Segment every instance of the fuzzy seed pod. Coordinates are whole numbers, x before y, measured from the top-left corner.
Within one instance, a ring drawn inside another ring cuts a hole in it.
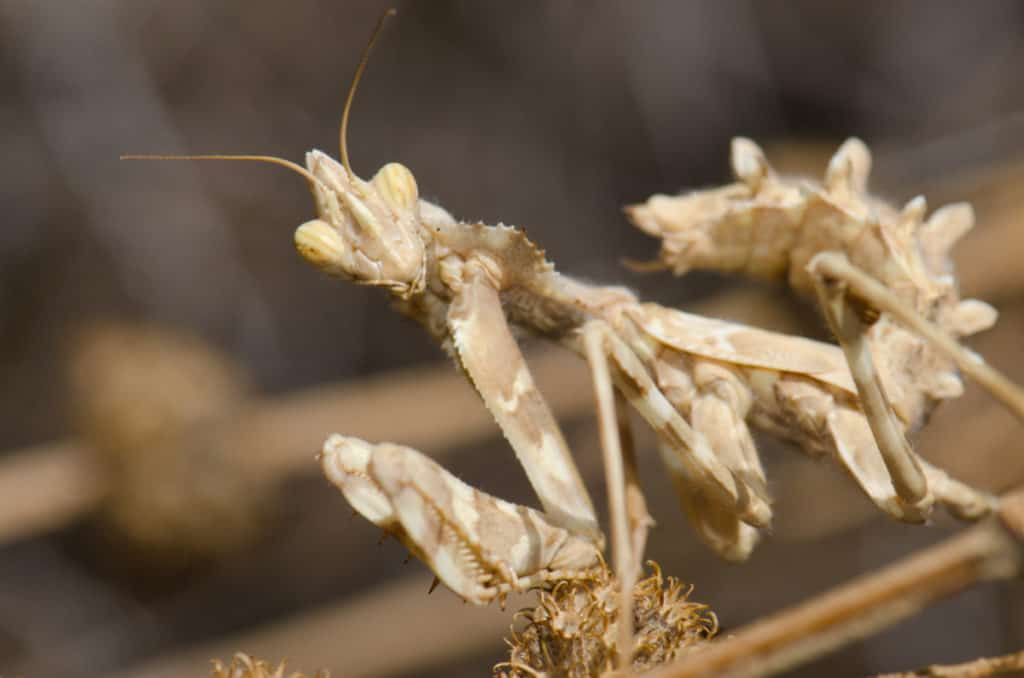
[[[517,613],[527,624],[518,632],[514,623],[511,633],[509,661],[494,666],[494,676],[502,678],[533,678],[540,675],[549,678],[591,678],[613,671],[618,654],[616,645],[618,617],[618,580],[604,567],[589,581],[562,581],[549,591],[539,592],[537,606]],[[674,577],[663,578],[660,567],[652,561],[647,561],[654,573],[635,584],[633,596],[633,627],[632,670],[642,672],[671,661],[706,644],[718,632],[717,618],[708,606],[687,600],[692,589]]]

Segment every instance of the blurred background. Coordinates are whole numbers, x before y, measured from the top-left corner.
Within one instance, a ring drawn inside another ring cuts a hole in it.
[[[291,244],[292,229],[314,215],[305,182],[278,168],[248,163],[119,163],[122,153],[264,153],[300,161],[311,147],[336,154],[339,117],[352,72],[378,15],[388,6],[398,7],[372,58],[352,112],[349,145],[355,170],[367,178],[388,160],[411,167],[423,194],[461,218],[523,225],[561,270],[590,280],[628,285],[650,300],[811,336],[825,336],[814,310],[779,289],[706,275],[631,274],[619,261],[653,257],[657,243],[627,225],[620,208],[653,194],[728,181],[728,139],[737,134],[759,139],[781,169],[820,177],[831,151],[848,135],[862,136],[876,152],[872,189],[899,202],[924,192],[933,208],[954,199],[974,202],[980,224],[956,251],[964,292],[997,305],[1002,320],[972,345],[1018,381],[1022,380],[1024,213],[1024,6],[1017,2],[737,2],[561,3],[178,0],[0,0],[0,194],[4,211],[0,258],[0,676],[206,676],[208,660],[240,650],[337,675],[482,675],[505,656],[502,640],[511,614],[463,605],[443,588],[428,598],[429,573],[393,541],[384,543],[319,476],[313,454],[330,431],[415,445],[481,488],[512,500],[533,503],[524,475],[474,395],[423,331],[391,310],[382,292],[324,279],[300,261]],[[835,469],[765,440],[762,448],[777,504],[775,528],[746,565],[723,564],[693,538],[652,455],[651,436],[640,430],[639,453],[656,520],[648,553],[716,610],[726,631],[951,535],[962,527],[943,516],[923,528],[894,524],[875,513]],[[980,586],[793,674],[855,676],[1024,648],[1024,587],[1018,582]],[[974,386],[942,409],[916,443],[923,454],[965,479],[997,492],[1024,481],[1021,427]],[[576,360],[535,350],[538,379],[561,416],[598,506],[605,504],[586,373]]]

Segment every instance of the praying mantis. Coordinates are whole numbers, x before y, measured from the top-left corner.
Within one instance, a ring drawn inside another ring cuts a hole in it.
[[[414,173],[399,163],[388,163],[366,182],[352,170],[345,143],[350,105],[376,32],[357,70],[341,120],[341,162],[318,150],[307,153],[304,166],[268,156],[186,156],[173,159],[255,160],[285,166],[308,180],[318,215],[294,231],[295,248],[308,263],[329,276],[385,289],[399,311],[419,322],[468,377],[507,438],[538,497],[542,511],[506,502],[469,486],[416,450],[391,443],[375,444],[342,435],[331,435],[320,454],[322,469],[358,513],[397,536],[447,586],[470,602],[484,604],[512,592],[591,575],[603,565],[604,538],[591,500],[556,421],[535,383],[513,335],[514,326],[566,347],[586,359],[593,377],[609,497],[614,564],[622,584],[621,614],[626,615],[651,521],[636,479],[636,465],[624,420],[628,404],[657,432],[659,454],[675,484],[688,517],[702,539],[723,556],[739,561],[748,556],[772,515],[766,480],[747,424],[790,438],[811,454],[830,454],[848,471],[877,505],[894,517],[913,522],[924,520],[936,501],[966,519],[991,511],[995,499],[960,483],[904,450],[922,480],[914,492],[905,492],[904,475],[894,472],[882,445],[877,445],[865,404],[839,347],[642,303],[625,288],[587,284],[559,273],[522,231],[509,226],[460,222],[439,206],[420,197]],[[629,624],[621,624],[621,647],[630,648]],[[124,156],[159,160],[168,156]],[[897,421],[901,437],[908,423]]]

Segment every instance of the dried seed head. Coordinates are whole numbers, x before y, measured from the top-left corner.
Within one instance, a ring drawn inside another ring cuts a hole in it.
[[[213,678],[305,678],[306,674],[295,672],[286,674],[286,661],[281,661],[275,668],[261,660],[255,660],[244,653],[238,652],[232,659],[229,665],[225,666],[218,660],[212,660],[213,667],[212,672]],[[330,678],[330,673],[324,669],[314,674],[312,678]]]
[[[227,356],[193,336],[166,328],[111,322],[93,325],[76,334],[69,367],[75,430],[97,458],[107,492],[100,510],[112,548],[124,548],[147,562],[147,572],[174,570],[231,552],[250,544],[264,531],[279,484],[277,478],[252,461],[251,442],[234,424],[250,393],[244,373]]]
[[[504,678],[525,678],[540,675],[551,677],[580,678],[602,675],[613,670],[618,652],[616,645],[618,617],[617,598],[618,581],[603,567],[592,580],[559,582],[552,590],[538,593],[538,606],[518,613],[527,623],[521,630],[512,629],[509,661],[494,666],[494,675]],[[672,576],[664,580],[657,564],[649,562],[654,572],[651,576],[638,582],[634,587],[633,616],[634,643],[632,669],[639,672],[661,665],[704,645],[718,630],[717,618],[708,606],[688,601],[688,595],[693,589]]]

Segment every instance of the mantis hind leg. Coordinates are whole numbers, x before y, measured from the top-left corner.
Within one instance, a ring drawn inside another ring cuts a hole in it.
[[[962,372],[976,381],[1020,419],[1024,421],[1024,390],[997,370],[991,367],[977,354],[965,348],[953,337],[898,299],[882,284],[849,262],[845,255],[835,252],[825,252],[815,256],[808,265],[808,270],[815,277],[820,299],[823,291],[840,287],[879,311],[887,313],[898,322],[927,340],[937,350],[953,361]],[[990,307],[976,300],[966,300],[959,304],[965,313],[963,333],[971,333],[993,323],[996,315]],[[969,316],[983,316],[972,321],[968,321]]]
[[[814,283],[819,302],[827,322],[843,350],[854,382],[857,388],[861,407],[866,417],[896,492],[902,502],[912,505],[923,504],[929,496],[925,475],[916,456],[905,437],[883,387],[871,355],[867,334],[867,326],[861,319],[848,296],[847,286],[842,282],[815,276]]]

